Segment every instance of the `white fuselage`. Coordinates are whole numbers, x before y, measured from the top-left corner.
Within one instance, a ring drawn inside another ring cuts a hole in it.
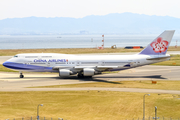
[[[169,60],[169,58],[150,60],[147,59],[149,58],[153,58],[166,57],[170,55],[157,56],[157,55],[150,56],[152,55],[137,55],[139,54],[133,55],[70,55],[64,54],[44,53],[35,53],[33,54],[18,54],[4,63],[3,65],[9,68],[14,69],[20,71],[24,71],[45,72],[59,72],[60,69],[66,69],[70,70],[74,72],[78,72],[85,68],[90,68],[100,72],[105,71],[121,70],[136,67],[150,64],[167,60]]]

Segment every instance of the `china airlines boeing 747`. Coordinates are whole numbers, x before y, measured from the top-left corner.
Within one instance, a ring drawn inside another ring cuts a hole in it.
[[[58,72],[60,77],[68,77],[68,76],[77,74],[78,76],[79,77],[90,76],[90,77],[97,74],[101,74],[101,72],[106,71],[118,71],[132,68],[159,62],[169,60],[171,56],[166,54],[167,51],[175,31],[173,30],[168,30],[166,31],[165,31],[161,34],[154,40],[143,50],[139,53],[134,55],[70,55],[66,54],[44,53],[40,53],[22,54],[18,54],[16,55],[12,58],[3,63],[3,66],[12,69],[19,71],[20,71],[20,78],[22,78],[25,76],[21,73],[24,71],[41,72]]]

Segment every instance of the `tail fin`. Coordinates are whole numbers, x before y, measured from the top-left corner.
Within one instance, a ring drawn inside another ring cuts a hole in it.
[[[174,34],[175,30],[167,30],[165,31],[161,34],[151,43],[144,49],[138,54],[153,55],[165,55],[167,51],[171,41]]]

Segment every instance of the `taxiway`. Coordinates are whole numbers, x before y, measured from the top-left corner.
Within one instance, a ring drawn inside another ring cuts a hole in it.
[[[112,91],[133,92],[154,93],[163,93],[176,94],[180,94],[180,91],[176,90],[160,90],[148,89],[128,88],[97,88],[99,87],[91,88],[30,88],[28,87],[45,86],[55,85],[74,84],[80,84],[84,83],[97,82],[102,81],[100,82],[115,81],[119,81],[140,80],[180,80],[180,73],[179,75],[180,70],[180,66],[158,66],[148,65],[141,67],[135,68],[128,70],[122,71],[118,73],[113,73],[94,76],[92,77],[94,78],[86,78],[80,79],[75,76],[72,76],[68,78],[64,79],[59,78],[58,73],[47,73],[49,74],[43,73],[24,73],[25,77],[26,78],[19,78],[19,73],[4,72],[0,72],[0,91],[52,91],[66,91],[71,90],[75,91],[82,90],[102,90]]]

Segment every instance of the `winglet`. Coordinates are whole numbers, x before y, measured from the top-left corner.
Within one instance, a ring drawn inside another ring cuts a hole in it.
[[[138,54],[153,55],[165,55],[167,51],[171,41],[174,34],[175,30],[167,30],[165,31],[161,34],[151,43],[144,49]]]

